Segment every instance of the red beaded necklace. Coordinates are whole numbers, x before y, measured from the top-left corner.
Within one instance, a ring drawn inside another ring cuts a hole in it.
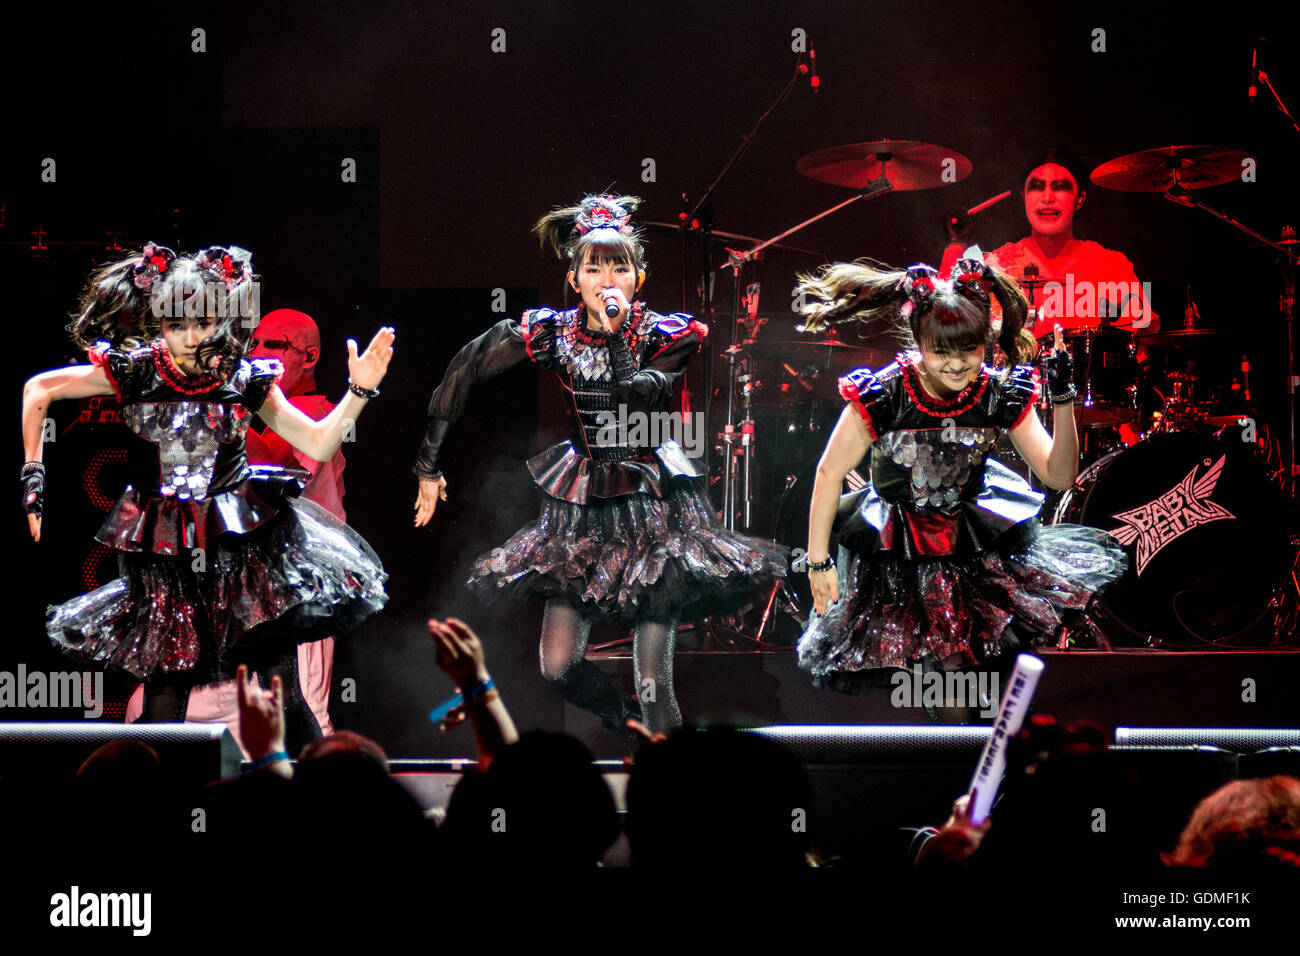
[[[905,354],[899,356],[898,360],[903,369],[903,385],[914,404],[923,412],[934,417],[945,417],[959,415],[971,409],[981,398],[988,385],[989,377],[987,367],[982,366],[974,379],[970,382],[951,400],[943,400],[931,395],[924,389],[914,357]]]
[[[222,385],[224,381],[221,377],[206,374],[199,376],[188,376],[178,367],[164,341],[157,340],[151,344],[155,367],[162,378],[174,389],[182,394],[191,395],[207,392]]]

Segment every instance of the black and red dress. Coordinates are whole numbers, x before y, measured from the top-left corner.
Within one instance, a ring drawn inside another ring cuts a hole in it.
[[[959,653],[966,665],[976,665],[1018,647],[1022,637],[1049,635],[1061,624],[1063,609],[1084,610],[1097,589],[1123,576],[1127,554],[1111,536],[1095,528],[1067,524],[1039,525],[1043,495],[989,454],[998,438],[1031,414],[1040,390],[1037,371],[1029,364],[994,370],[985,366],[960,394],[944,402],[924,391],[916,366],[917,355],[909,352],[877,373],[861,367],[840,380],[840,393],[860,415],[871,437],[871,482],[841,500],[837,525],[841,555],[840,600],[822,617],[813,616],[798,645],[799,661],[819,685],[850,692],[877,682],[881,668],[909,668],[928,657],[936,665]]]
[[[162,341],[128,352],[102,346],[88,353],[93,364],[104,370],[121,403],[124,420],[132,436],[126,452],[130,482],[95,538],[117,552],[121,576],[91,592],[47,610],[47,632],[54,643],[82,661],[119,669],[142,679],[167,676],[198,684],[231,677],[237,665],[270,666],[298,643],[345,632],[384,606],[386,573],[370,546],[353,530],[310,501],[298,497],[301,486],[294,475],[279,468],[248,465],[244,442],[253,412],[261,407],[283,370],[276,360],[242,360],[229,379],[184,377]]]
[[[553,372],[567,393],[572,437],[532,458],[527,465],[543,497],[539,517],[504,544],[474,562],[468,584],[481,598],[567,597],[583,613],[631,623],[638,618],[691,620],[738,609],[753,600],[756,589],[785,574],[788,562],[783,547],[720,526],[708,501],[705,472],[676,440],[640,443],[632,417],[665,414],[676,383],[708,330],[685,315],[658,315],[637,302],[617,333],[587,330],[582,308],[559,312],[544,308],[525,313],[520,322],[503,320],[457,353],[431,399],[427,432],[414,471],[425,477],[437,476],[437,451],[450,424],[461,415],[471,386],[526,360]]]

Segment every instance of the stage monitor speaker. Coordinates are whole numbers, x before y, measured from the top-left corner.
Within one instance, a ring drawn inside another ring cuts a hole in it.
[[[102,744],[121,739],[141,741],[156,750],[163,767],[178,783],[199,786],[239,773],[242,755],[238,744],[225,724],[123,724],[92,722],[52,722],[48,723],[0,723],[0,779],[64,776],[70,779],[88,756]]]
[[[778,725],[747,730],[784,745],[803,765],[870,764],[918,764],[933,765],[958,764],[973,769],[992,729],[986,726],[898,725]]]
[[[1150,746],[1173,745],[1178,746],[1197,745],[1220,748],[1242,754],[1250,753],[1272,747],[1300,747],[1300,729],[1290,728],[1196,728],[1126,727],[1115,727],[1114,743],[1118,745]]]

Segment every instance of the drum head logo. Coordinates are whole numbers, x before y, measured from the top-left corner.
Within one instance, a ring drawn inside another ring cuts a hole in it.
[[[1175,486],[1157,498],[1135,509],[1115,513],[1113,517],[1125,524],[1109,531],[1124,547],[1136,541],[1136,569],[1139,577],[1151,559],[1169,544],[1192,529],[1211,522],[1236,517],[1220,505],[1208,500],[1223,472],[1226,455],[1211,466],[1208,458],[1195,467]],[[1199,467],[1209,467],[1200,477],[1195,477]]]

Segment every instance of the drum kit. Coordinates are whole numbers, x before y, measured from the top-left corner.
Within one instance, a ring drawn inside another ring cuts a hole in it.
[[[1283,619],[1294,620],[1296,599],[1287,572],[1296,559],[1289,533],[1288,498],[1294,490],[1294,406],[1289,444],[1274,439],[1251,405],[1250,366],[1241,343],[1231,332],[1196,327],[1197,309],[1189,302],[1184,329],[1146,334],[1103,321],[1098,327],[1065,331],[1075,370],[1082,470],[1073,488],[1048,498],[1042,520],[1082,523],[1108,530],[1129,548],[1132,559],[1126,577],[1097,600],[1094,617],[1110,637],[1128,635],[1127,643],[1150,647],[1219,646],[1280,639]],[[928,143],[886,140],[838,146],[808,154],[796,163],[800,174],[854,190],[855,195],[798,225],[745,250],[727,249],[733,289],[730,345],[722,352],[728,381],[710,387],[725,421],[710,423],[722,464],[722,517],[728,526],[775,537],[798,555],[805,546],[811,487],[817,461],[843,404],[836,396],[836,377],[857,366],[881,367],[893,361],[896,348],[883,334],[858,339],[835,326],[821,335],[801,334],[797,317],[759,314],[759,283],[742,279],[742,268],[804,228],[854,202],[897,191],[937,188],[969,176],[972,163],[954,150]],[[1293,233],[1275,243],[1201,203],[1192,192],[1239,178],[1248,154],[1226,148],[1174,146],[1121,156],[1092,171],[1092,183],[1105,189],[1161,193],[1182,206],[1202,209],[1284,254],[1283,317],[1290,337],[1296,240]],[[769,626],[788,637],[801,631],[812,608],[806,574],[797,567],[764,608],[757,641]],[[993,455],[1035,480],[1005,437]],[[1021,283],[1032,305],[1042,284],[1031,266]],[[847,479],[845,492],[867,481],[866,461]],[[1044,399],[1038,411],[1050,430],[1052,408]],[[1041,362],[1050,351],[1050,335],[1039,339]],[[1102,647],[1109,640],[1094,626],[1090,629]],[[699,222],[694,211],[682,214],[683,223]]]

